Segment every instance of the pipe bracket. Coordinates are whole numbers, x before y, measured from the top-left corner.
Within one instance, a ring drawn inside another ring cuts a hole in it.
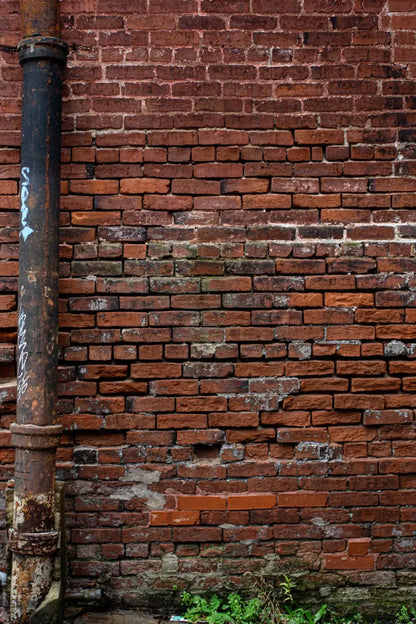
[[[16,448],[31,449],[39,449],[56,448],[60,442],[60,436],[63,429],[62,425],[58,424],[41,426],[30,424],[24,424],[12,423],[10,427],[12,435],[12,443]]]
[[[8,546],[13,552],[27,555],[40,556],[54,553],[57,549],[60,535],[59,531],[42,532],[36,533],[20,532],[10,527],[8,537]]]
[[[36,35],[22,39],[18,44],[19,58],[20,65],[30,60],[43,59],[57,62],[63,66],[65,66],[69,49],[67,44],[61,39],[54,37],[47,37],[39,35]]]

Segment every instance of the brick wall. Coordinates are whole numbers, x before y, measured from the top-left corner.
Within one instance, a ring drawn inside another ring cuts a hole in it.
[[[415,241],[416,3],[409,0],[61,0],[64,37],[71,47],[65,90],[62,167],[60,420],[65,427],[59,457],[59,476],[67,481],[69,577],[73,586],[100,584],[116,601],[133,605],[171,594],[173,585],[201,590],[240,582],[245,570],[262,571],[268,575],[295,574],[300,587],[318,591],[336,601],[374,601],[387,592],[402,603],[415,580],[416,461],[415,457],[416,319]],[[18,0],[2,0],[0,7],[2,38],[0,66],[0,369],[0,476],[4,483],[14,472],[8,425],[14,420],[18,209],[21,73],[15,49],[19,36]]]

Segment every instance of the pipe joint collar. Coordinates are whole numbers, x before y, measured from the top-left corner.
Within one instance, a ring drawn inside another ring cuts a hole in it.
[[[53,37],[47,37],[39,35],[23,38],[18,44],[19,58],[20,65],[31,60],[43,59],[58,63],[59,65],[65,66],[69,49],[67,44],[61,39]]]
[[[42,532],[36,533],[19,532],[12,528],[10,528],[8,536],[8,547],[14,552],[26,555],[40,556],[54,553],[57,549],[60,535],[59,531]]]
[[[12,423],[10,427],[12,435],[12,443],[16,448],[35,449],[41,449],[54,448],[58,446],[60,441],[60,437],[63,427],[59,424],[41,426],[30,424],[24,424]]]

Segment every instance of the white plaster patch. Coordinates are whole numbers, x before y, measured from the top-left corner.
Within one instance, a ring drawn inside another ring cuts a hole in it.
[[[120,478],[120,481],[134,481],[142,483],[147,484],[155,483],[160,481],[160,472],[153,470],[143,470],[142,468],[135,466],[127,466],[125,476]]]
[[[402,341],[394,340],[384,345],[384,355],[387,357],[392,357],[403,356],[407,355],[409,351],[406,345]]]
[[[298,359],[303,360],[308,359],[311,357],[312,353],[312,348],[311,344],[301,341],[295,341],[291,344],[297,349],[298,357],[297,355]]]
[[[315,517],[311,519],[311,523],[316,526],[322,528],[328,525],[328,522],[327,522],[320,517]]]
[[[178,556],[172,553],[166,553],[162,558],[162,573],[169,574],[173,574],[177,573],[179,568],[178,563]]]
[[[136,498],[145,499],[147,502],[147,507],[152,510],[162,510],[165,506],[165,496],[161,493],[151,490],[146,486],[160,481],[160,472],[155,470],[149,471],[133,466],[127,466],[125,476],[120,478],[120,481],[136,482],[132,484],[120,487],[110,495],[110,498],[120,500],[129,500]]]

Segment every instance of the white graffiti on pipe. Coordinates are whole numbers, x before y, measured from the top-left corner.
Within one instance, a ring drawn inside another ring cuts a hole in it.
[[[28,221],[29,209],[26,203],[29,195],[30,176],[30,171],[29,167],[22,167],[21,174],[22,174],[21,193],[21,220],[22,228],[20,234],[23,238],[25,242],[29,236],[35,231],[28,225]]]
[[[26,367],[28,355],[26,336],[26,320],[27,316],[21,308],[20,310],[18,320],[18,361],[17,384],[17,399],[21,400],[25,394],[28,388],[29,376]]]

